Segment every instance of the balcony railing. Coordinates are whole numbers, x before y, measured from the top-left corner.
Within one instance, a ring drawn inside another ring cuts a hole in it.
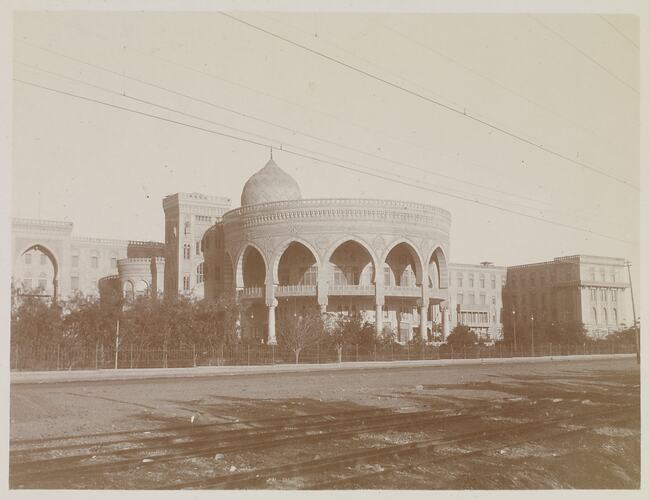
[[[371,284],[372,285],[351,285],[331,284],[328,291],[329,295],[373,295],[375,292],[375,286]]]
[[[239,293],[241,298],[262,298],[264,291],[262,287],[246,287],[241,289]]]
[[[421,297],[422,293],[421,288],[417,286],[394,286],[384,286],[384,294],[390,296],[415,297]]]
[[[276,296],[284,297],[291,296],[316,296],[316,285],[279,285],[276,289]]]

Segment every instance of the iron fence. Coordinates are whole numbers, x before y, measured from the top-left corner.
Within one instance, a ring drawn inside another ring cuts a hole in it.
[[[208,345],[145,346],[133,344],[121,345],[116,353],[114,345],[75,346],[57,345],[30,347],[11,346],[11,369],[18,371],[97,369],[126,368],[167,368],[205,366],[245,366],[299,363],[308,364],[383,361],[403,361],[453,359],[475,359],[606,354],[635,354],[635,345],[601,341],[581,344],[548,344],[528,346],[500,344],[491,346],[454,346],[445,344],[438,346],[423,344],[397,344],[365,346],[346,345],[340,348],[330,345],[313,345],[298,352],[282,347],[258,344]]]

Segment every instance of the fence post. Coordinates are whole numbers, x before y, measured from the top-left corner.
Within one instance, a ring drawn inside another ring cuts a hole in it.
[[[466,347],[464,343],[463,346],[463,358],[466,359]]]
[[[394,361],[394,350],[393,343],[391,340],[391,361]]]
[[[453,344],[450,344],[450,359],[453,359],[454,357],[453,348]]]
[[[273,366],[275,364],[274,357],[274,349],[275,345],[273,343],[272,345],[272,362]]]
[[[97,371],[98,367],[98,344],[96,341],[95,358],[95,368]]]
[[[130,347],[130,367],[132,370],[133,366],[133,344],[131,344]]]
[[[377,359],[377,346],[375,342],[374,349],[374,360],[376,363]]]
[[[358,344],[355,345],[356,350],[355,359],[357,363],[358,361]]]
[[[320,362],[320,354],[319,343],[317,343],[317,364],[321,363]]]
[[[410,361],[410,345],[408,341],[407,342],[407,360]]]
[[[250,366],[250,344],[248,344],[247,347],[247,365]]]
[[[60,344],[57,344],[57,370],[59,370],[60,362]]]

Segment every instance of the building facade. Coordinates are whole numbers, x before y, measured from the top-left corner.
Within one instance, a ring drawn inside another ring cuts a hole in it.
[[[506,286],[504,290],[504,310],[515,318],[517,322],[526,321],[531,317],[535,320],[558,322],[582,322],[591,336],[600,337],[630,324],[632,319],[627,307],[629,288],[624,259],[583,255],[556,258],[552,261],[509,267],[507,269]]]
[[[449,264],[449,310],[452,327],[461,324],[468,326],[482,342],[491,343],[502,338],[502,317],[503,311],[502,292],[506,279],[506,268],[493,265],[489,262],[484,262],[478,265],[470,264]]]
[[[432,327],[432,308],[444,309],[447,297],[450,214],[441,208],[410,202],[358,199],[302,199],[298,183],[271,160],[247,181],[241,194],[241,207],[225,213],[221,222],[205,233],[202,245],[207,265],[206,298],[214,298],[222,292],[235,294],[251,310],[242,321],[242,335],[274,344],[276,317],[299,314],[308,308],[316,308],[325,313],[359,313],[374,323],[378,334],[390,329],[401,341],[410,340],[416,333],[427,340]]]
[[[165,216],[165,253],[164,288],[166,296],[174,296],[180,294],[189,295],[199,298],[204,298],[204,284],[205,276],[203,251],[201,247],[201,242],[205,233],[216,223],[220,221],[223,215],[231,207],[231,199],[223,197],[208,196],[198,193],[177,193],[163,198],[163,208]]]
[[[110,285],[115,286],[115,281],[105,279],[118,275],[121,267],[124,271],[132,267],[131,259],[144,257],[143,251],[150,256],[163,254],[161,243],[78,237],[72,236],[73,226],[71,222],[15,218],[12,222],[12,249],[13,255],[12,278],[12,289],[18,295],[31,295],[55,298],[65,298],[77,294],[92,296],[98,296],[102,288]],[[119,285],[124,290],[124,282],[150,287],[154,281],[149,267],[145,270],[139,269],[138,273],[130,272]],[[164,269],[164,261],[156,261],[157,266]],[[158,279],[162,285],[162,276]]]

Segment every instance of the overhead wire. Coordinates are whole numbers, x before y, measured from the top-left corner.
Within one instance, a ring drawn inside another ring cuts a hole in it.
[[[488,186],[434,170],[422,168],[412,164],[379,155],[300,131],[293,127],[289,127],[225,106],[148,81],[115,70],[49,49],[30,43],[29,45],[70,60],[108,73],[129,80],[181,97],[250,119],[279,128],[286,131],[328,144],[407,168],[429,175],[437,176],[493,192],[548,206],[553,206],[550,202],[536,198],[506,191],[492,186]],[[47,73],[84,84],[85,82],[19,61],[16,63]]]
[[[325,158],[340,162],[344,161],[349,164],[364,168],[368,167],[349,160],[345,160],[320,152],[315,152],[300,146],[293,145],[281,140],[258,134],[197,115],[173,108],[128,94],[124,91],[121,92],[91,83],[72,77],[47,70],[18,61],[15,61],[21,65],[27,67],[70,81],[84,85],[110,94],[164,110],[170,112],[178,114],[247,135],[276,144],[276,149],[283,150],[288,145],[296,149],[319,155]],[[537,207],[509,202],[511,205],[518,206],[524,209],[542,211]],[[454,188],[445,188],[456,192],[470,196],[480,196],[476,193],[472,193]],[[419,180],[417,181],[430,186],[433,184]],[[495,200],[484,195],[479,195],[486,199]],[[566,214],[556,210],[551,210],[562,215]],[[377,171],[388,174],[389,173],[381,170],[373,169]],[[409,179],[407,176],[401,176],[404,178]]]
[[[219,122],[163,105],[128,94],[124,91],[121,92],[91,83],[66,75],[48,70],[17,60],[15,62],[20,65],[47,74],[51,75],[111,94],[171,112],[179,114],[237,132],[252,136],[264,140],[274,142],[281,146],[287,142],[265,136]],[[348,160],[344,160],[321,152],[315,152],[308,149],[290,144],[293,147],[309,153],[314,153],[326,158],[332,159],[339,162],[343,161],[361,168],[370,168]],[[559,215],[568,215],[564,212],[556,209],[540,209],[540,208],[509,201],[510,205],[540,212],[553,212]],[[471,196],[478,196],[477,193],[470,193],[457,189],[453,189],[455,192]],[[428,185],[433,185],[420,179],[417,181]],[[486,199],[494,201],[494,199],[483,195],[479,195]],[[575,212],[570,215],[577,217]],[[584,217],[578,216],[578,219],[584,219]],[[404,178],[409,179],[407,176],[401,176]],[[504,202],[500,198],[498,202]],[[378,170],[380,172],[387,173],[384,171]],[[601,217],[598,221],[603,221]]]
[[[342,163],[323,159],[311,154],[306,154],[283,147],[283,152],[297,157],[331,165],[347,170],[381,179],[448,197],[484,206],[507,213],[524,217],[540,222],[583,232],[624,243],[631,244],[635,242],[583,227],[556,221],[514,210],[494,204],[488,203],[457,195],[440,190],[423,186],[422,183],[414,182],[362,170]],[[231,139],[251,144],[268,149],[272,145],[230,134],[221,132],[150,113],[107,102],[97,99],[50,87],[25,80],[14,78],[16,82],[33,87],[101,105],[111,108],[132,113],[173,124],[182,126]]]
[[[634,87],[613,72],[594,58],[563,35],[558,31],[552,28],[538,18],[537,16],[529,15],[529,17],[535,21],[546,30],[552,33],[587,59],[617,81],[632,91],[637,95],[639,95],[639,90]]]
[[[403,92],[428,102],[448,111],[466,118],[491,129],[495,130],[520,142],[528,145],[573,164],[622,184],[630,188],[638,191],[640,188],[627,179],[613,175],[605,171],[580,161],[574,159],[550,148],[535,142],[507,129],[500,127],[469,113],[465,110],[461,110],[401,85],[391,81],[317,50],[232,15],[221,11],[220,14],[234,21],[316,55],[341,66]]]

